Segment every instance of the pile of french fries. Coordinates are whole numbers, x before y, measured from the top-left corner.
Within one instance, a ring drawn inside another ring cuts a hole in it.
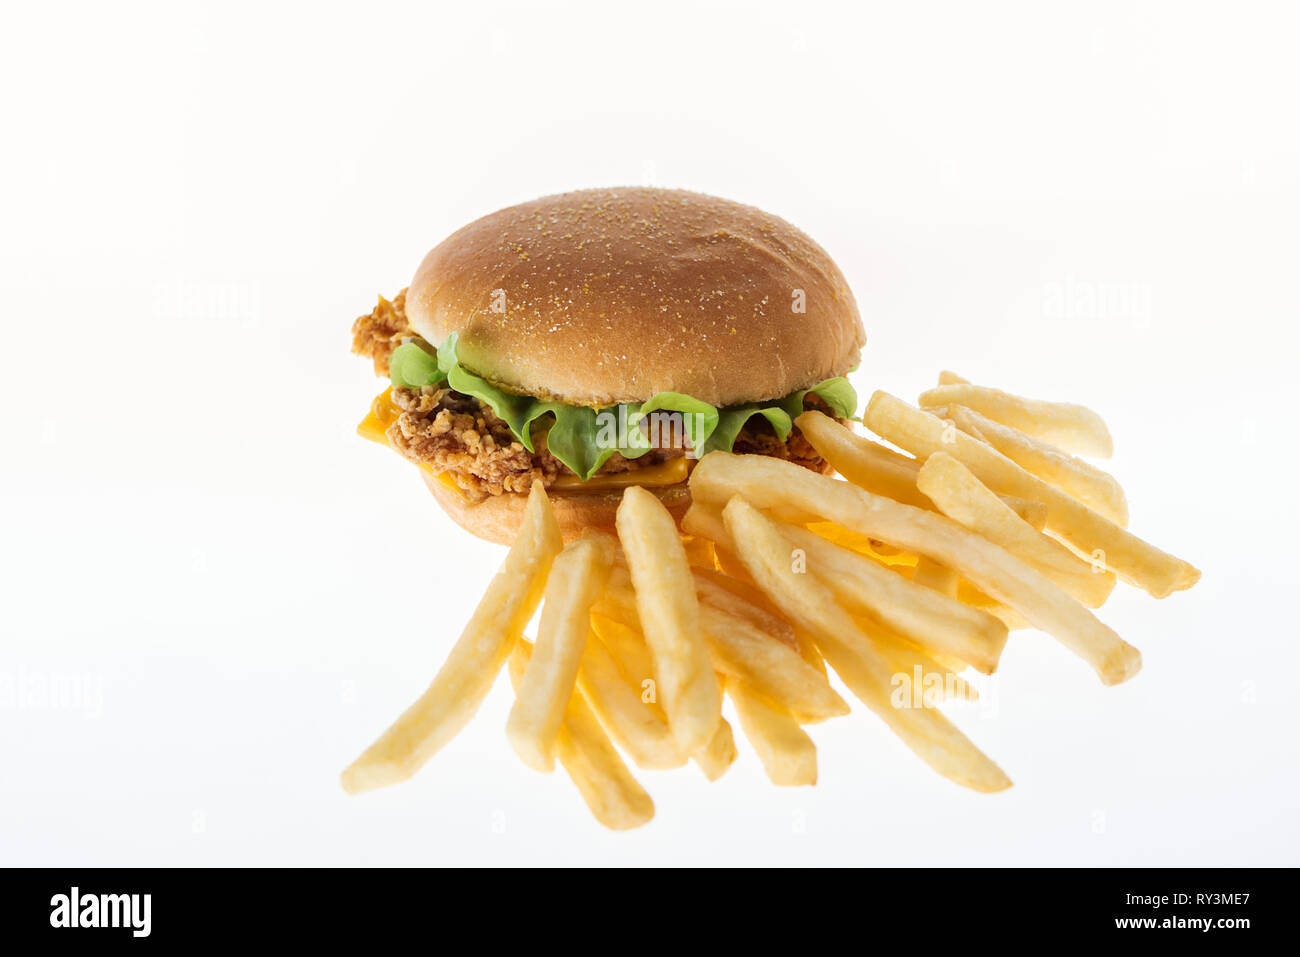
[[[505,732],[523,763],[549,773],[559,760],[597,820],[611,829],[635,828],[653,818],[654,804],[623,759],[649,771],[694,763],[713,781],[737,758],[732,726],[723,715],[724,696],[774,785],[814,785],[818,755],[805,727],[850,712],[830,673],[940,775],[979,792],[1000,791],[1012,783],[939,709],[944,700],[976,696],[961,672],[994,673],[1011,629],[1035,628],[1052,635],[1111,685],[1131,678],[1141,667],[1141,655],[1094,615],[1120,579],[1161,598],[1197,582],[1199,571],[1128,532],[1125,492],[1109,474],[1076,456],[1110,456],[1111,436],[1099,416],[1084,407],[1023,399],[946,374],[912,406],[880,391],[869,402],[862,423],[897,452],[814,410],[796,420],[804,436],[846,482],[770,457],[714,452],[702,458],[689,476],[693,502],[680,528],[654,495],[634,485],[623,494],[614,535],[592,530],[565,546],[541,483],[534,485],[518,538],[433,684],[341,777],[349,793],[406,780],[468,723],[506,663],[516,694]],[[541,605],[536,642],[523,632]]]

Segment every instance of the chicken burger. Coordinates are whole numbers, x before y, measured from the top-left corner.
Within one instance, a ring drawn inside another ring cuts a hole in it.
[[[388,445],[422,469],[425,483],[446,512],[465,529],[492,542],[512,542],[533,480],[544,482],[566,539],[587,527],[612,528],[622,488],[634,484],[650,489],[678,518],[690,503],[686,480],[695,460],[713,449],[779,457],[822,472],[827,467],[792,422],[807,407],[846,419],[856,413],[856,394],[843,375],[856,366],[865,337],[856,303],[840,270],[824,250],[790,223],[750,206],[692,192],[652,188],[611,188],[564,193],[500,210],[461,228],[427,254],[407,289],[355,321],[352,347],[391,381],[358,429],[362,435]]]

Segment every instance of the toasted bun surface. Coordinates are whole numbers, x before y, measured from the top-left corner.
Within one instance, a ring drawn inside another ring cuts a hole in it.
[[[447,514],[463,528],[480,538],[499,544],[511,545],[517,536],[527,500],[527,495],[515,493],[490,496],[478,504],[473,502],[432,475],[422,473],[426,485]],[[621,489],[590,492],[552,490],[548,494],[563,537],[566,542],[578,537],[586,527],[614,533],[616,512],[622,496]],[[680,522],[692,500],[686,482],[675,485],[650,489]]]
[[[857,362],[865,337],[856,304],[843,275],[823,249],[788,222],[752,207],[694,192],[649,188],[610,188],[560,194],[500,210],[463,227],[426,255],[408,289],[405,310],[414,329],[435,345],[457,332],[461,364],[506,391],[577,405],[600,406],[644,400],[661,391],[683,392],[718,406],[775,399],[847,371]]]

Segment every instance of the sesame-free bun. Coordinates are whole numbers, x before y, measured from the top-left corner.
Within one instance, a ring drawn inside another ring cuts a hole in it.
[[[406,294],[406,313],[414,329],[435,346],[457,332],[460,363],[505,391],[576,405],[597,406],[643,401],[661,391],[682,392],[717,406],[776,399],[847,371],[856,364],[865,336],[855,301],[840,270],[822,248],[785,220],[748,206],[690,191],[633,187],[585,190],[546,197],[495,212],[458,230],[425,256]]]
[[[422,471],[425,483],[439,504],[458,525],[478,537],[494,543],[509,545],[514,542],[521,524],[528,496],[520,493],[509,493],[490,496],[480,502],[474,502],[433,475]],[[622,496],[622,490],[583,491],[559,491],[552,489],[548,493],[557,522],[566,542],[578,537],[586,527],[614,533],[616,512]],[[685,482],[669,486],[649,488],[670,511],[679,524],[692,499]]]

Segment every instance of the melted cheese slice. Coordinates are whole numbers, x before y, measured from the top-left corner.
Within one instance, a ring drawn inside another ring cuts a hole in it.
[[[683,455],[657,465],[625,472],[594,476],[584,483],[576,474],[558,477],[552,487],[557,490],[572,490],[595,491],[625,488],[634,485],[646,487],[660,487],[674,485],[686,481],[693,463]],[[358,434],[364,438],[386,446],[390,445],[385,432],[401,414],[401,409],[392,401],[391,386],[374,399],[368,413],[357,427]],[[458,487],[447,473],[436,474],[426,463],[419,467],[434,475],[447,486],[459,491]]]
[[[686,481],[692,462],[684,456],[677,456],[658,465],[617,473],[593,475],[586,483],[574,474],[558,477],[552,487],[557,490],[576,490],[593,491],[624,488],[634,485],[646,487],[657,487],[673,485]]]
[[[373,400],[370,411],[357,427],[358,434],[367,439],[385,445],[389,444],[385,431],[401,414],[400,408],[396,406],[391,397],[391,386]]]

